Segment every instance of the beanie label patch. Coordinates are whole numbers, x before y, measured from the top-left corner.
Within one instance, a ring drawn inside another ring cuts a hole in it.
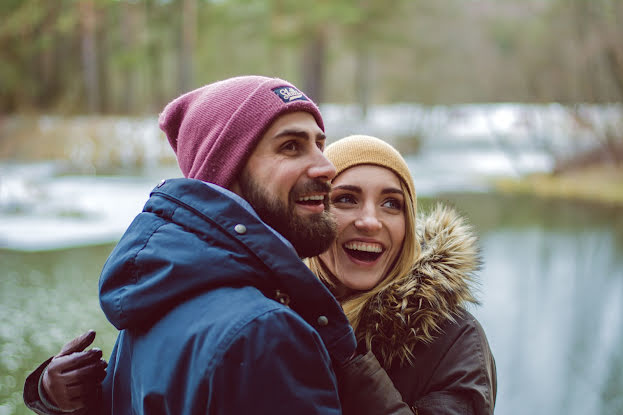
[[[271,90],[285,103],[288,103],[294,101],[300,100],[309,101],[300,91],[295,88],[291,87],[278,87]]]

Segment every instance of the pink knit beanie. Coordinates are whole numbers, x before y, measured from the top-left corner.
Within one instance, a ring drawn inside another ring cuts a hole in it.
[[[262,136],[277,117],[284,114],[297,111],[304,111],[312,114],[320,128],[324,131],[324,125],[318,107],[295,87],[287,81],[259,76],[241,76],[213,83],[182,95],[167,105],[159,118],[159,126],[165,133],[177,157],[178,163],[185,177],[198,179],[229,188],[234,181]]]

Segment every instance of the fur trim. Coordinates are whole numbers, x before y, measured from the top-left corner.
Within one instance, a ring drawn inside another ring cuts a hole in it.
[[[414,356],[412,352],[416,344],[422,342],[431,343],[441,331],[440,326],[447,320],[453,321],[468,303],[478,303],[469,286],[475,281],[475,273],[480,267],[481,261],[476,238],[470,225],[451,208],[438,204],[429,215],[418,215],[416,235],[422,246],[422,251],[409,274],[399,279],[369,300],[365,306],[357,332],[359,341],[365,341],[382,362],[384,367],[389,367],[397,358],[401,365],[413,363]]]

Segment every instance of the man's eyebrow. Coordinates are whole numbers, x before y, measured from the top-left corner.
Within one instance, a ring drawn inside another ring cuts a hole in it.
[[[274,136],[275,139],[284,137],[285,136],[293,136],[305,139],[309,139],[309,135],[307,131],[296,129],[286,129],[282,131],[281,131]],[[318,140],[325,140],[327,136],[323,133],[317,133],[315,139]]]

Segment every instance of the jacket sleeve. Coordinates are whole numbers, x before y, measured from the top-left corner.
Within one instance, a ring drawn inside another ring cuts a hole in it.
[[[38,367],[26,378],[24,386],[23,395],[24,402],[27,408],[40,415],[86,415],[88,410],[84,409],[67,412],[53,406],[42,396],[43,391],[40,388],[40,379],[53,357],[50,357]]]
[[[329,356],[319,335],[297,315],[289,309],[278,309],[269,311],[245,326],[235,337],[227,349],[220,364],[215,368],[210,395],[210,414],[218,415],[233,414],[257,414],[338,415],[342,413],[337,389],[337,382]]]
[[[335,369],[338,377],[340,398],[344,415],[367,415],[414,415],[403,399],[386,372],[381,366],[373,353],[369,351],[364,355],[358,355],[344,365]]]
[[[485,335],[484,331],[476,319],[470,316],[466,324],[445,354],[435,371],[434,382],[429,393],[419,399],[413,406],[417,415],[489,415],[493,414],[495,404],[497,383],[495,362]]]

